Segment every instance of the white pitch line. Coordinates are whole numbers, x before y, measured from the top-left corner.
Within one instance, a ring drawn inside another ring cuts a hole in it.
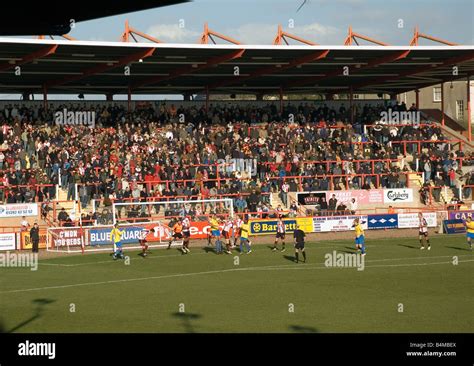
[[[290,268],[275,267],[269,268],[264,267],[254,268],[253,270],[259,270],[263,271],[268,270],[307,270],[326,269],[341,268],[345,267],[327,267],[322,264],[318,264],[314,265],[306,264],[306,266],[303,265],[299,266],[294,266]],[[417,263],[393,264],[365,265],[365,268],[370,268],[381,267],[385,268],[390,267],[398,267],[421,266],[426,266],[433,265],[448,264],[452,265],[452,262],[448,262],[444,261],[444,262]],[[458,263],[474,262],[474,259],[470,260],[461,261]],[[345,269],[354,269],[358,267],[348,267]]]
[[[100,261],[80,263],[73,264],[55,263],[45,263],[40,261],[39,265],[55,266],[68,267],[74,267],[87,265],[100,264],[115,263],[115,261],[111,260],[105,261]],[[439,258],[451,258],[454,256],[440,256],[426,257],[421,256],[417,257],[392,258],[381,259],[377,260],[378,261],[401,260],[409,259],[407,260],[415,259],[434,258],[432,259]],[[177,255],[155,256],[147,257],[146,261],[147,260],[154,259],[160,259],[176,257],[183,257],[182,253]],[[209,253],[198,252],[200,253],[194,253],[190,256],[209,254]],[[316,249],[335,248],[332,246],[328,247],[310,248],[312,249]],[[130,260],[141,260],[139,261],[146,260],[143,258],[130,258]],[[470,255],[458,255],[458,257],[466,257],[466,256],[470,257]],[[234,256],[238,253],[233,253]],[[371,245],[371,250],[373,247]],[[356,254],[355,252],[352,254]],[[374,260],[370,260],[371,262]]]
[[[73,264],[57,263],[45,263],[41,261],[40,260],[39,265],[59,266],[64,267],[74,267],[87,265],[100,264],[113,263],[116,261],[110,260],[106,261],[100,261],[80,263]],[[155,259],[169,258],[174,257],[180,257],[184,255],[180,254],[179,254],[177,255],[155,256],[148,256],[146,260]],[[209,254],[209,252],[196,252],[191,255],[193,256],[198,255]],[[326,246],[328,247],[323,247],[311,248],[314,249],[321,249],[334,248],[334,246]],[[130,260],[144,260],[144,258],[138,259],[140,258],[134,258],[130,257]],[[375,245],[371,245],[371,249],[375,247]],[[238,253],[233,253],[234,256]],[[206,248],[210,248],[212,247],[208,247]]]
[[[126,279],[115,280],[83,283],[66,285],[52,286],[37,288],[22,289],[3,291],[0,294],[27,292],[47,290],[68,288],[86,286],[90,286],[108,284],[112,284],[130,282],[172,278],[185,277],[232,272],[257,270],[271,270],[294,269],[330,269],[331,267],[322,266],[321,262],[315,265],[309,264],[301,264],[298,268],[294,263],[292,264],[277,266],[250,267],[244,268],[235,268],[223,270],[219,270],[189,273],[158,276]],[[420,263],[386,265],[382,265],[365,266],[370,268],[377,267],[391,267],[414,266],[423,266],[444,264],[448,264],[452,265],[452,262],[446,262]],[[470,260],[462,261],[458,263],[474,262],[474,259]],[[293,266],[290,268],[286,267]]]

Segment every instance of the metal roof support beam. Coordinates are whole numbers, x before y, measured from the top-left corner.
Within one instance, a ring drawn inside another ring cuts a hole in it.
[[[307,63],[319,60],[325,58],[328,54],[330,50],[322,50],[310,54],[293,60],[285,65],[276,65],[268,67],[264,67],[257,70],[247,76],[241,77],[235,76],[222,81],[217,83],[212,84],[208,87],[211,89],[215,89],[219,87],[230,85],[245,81],[265,75],[269,75],[281,72],[290,68],[296,67]]]
[[[474,52],[473,52],[466,55],[454,57],[446,60],[439,64],[427,66],[418,67],[413,70],[407,71],[400,74],[395,77],[394,76],[388,77],[382,77],[370,80],[370,81],[353,85],[354,90],[368,86],[384,83],[391,80],[396,80],[403,77],[414,75],[443,67],[455,65],[464,62],[469,61],[474,59]]]
[[[136,41],[134,42],[138,42],[134,36],[135,35],[139,36],[152,42],[157,43],[164,43],[158,39],[139,31],[131,27],[128,20],[126,20],[125,25],[125,29],[124,33],[122,33],[121,37],[121,41],[124,42],[129,42],[131,37]]]
[[[422,38],[443,44],[452,46],[459,45],[456,43],[450,42],[439,38],[424,34],[419,32],[419,29],[417,25],[414,30],[414,35],[411,41],[410,42],[410,46],[418,46],[419,44],[419,38]]]
[[[103,64],[84,70],[81,75],[75,75],[61,79],[57,80],[50,81],[45,84],[47,87],[51,87],[66,84],[75,81],[80,80],[87,77],[105,72],[118,67],[126,65],[130,63],[139,61],[141,59],[147,58],[153,54],[156,48],[150,48],[145,50],[123,58],[119,60],[115,63],[113,65]]]
[[[51,45],[53,46],[48,46],[37,51],[27,55],[21,58],[21,61],[18,61],[14,63],[7,62],[2,64],[0,64],[0,71],[4,71],[14,67],[28,63],[40,58],[42,58],[52,54],[57,50],[58,46],[59,45]]]
[[[389,44],[382,42],[366,36],[357,33],[353,31],[351,26],[349,26],[348,32],[348,36],[346,37],[344,41],[344,45],[351,45],[354,41],[358,46],[359,44],[357,38],[382,46],[388,46]]]
[[[398,52],[395,52],[389,55],[374,60],[370,62],[366,65],[358,68],[354,66],[349,67],[348,71],[350,75],[354,74],[363,70],[369,69],[387,63],[393,62],[407,57],[410,51],[402,51]],[[338,69],[323,76],[319,76],[306,78],[302,80],[291,82],[285,85],[285,88],[297,87],[315,83],[328,78],[333,77],[342,76],[343,69],[339,68]]]
[[[304,39],[286,32],[284,31],[283,30],[281,25],[278,25],[277,35],[274,40],[273,44],[276,45],[281,45],[283,40],[287,46],[289,44],[285,37],[289,38],[308,45],[317,45],[319,44]]]
[[[183,75],[188,74],[194,73],[210,67],[218,65],[234,59],[239,58],[244,54],[245,50],[244,49],[236,51],[221,56],[217,56],[208,60],[207,60],[205,64],[201,64],[195,65],[198,67],[189,66],[178,68],[174,70],[167,76],[160,76],[149,78],[141,82],[131,85],[133,89],[139,88],[143,86],[150,85],[176,78]]]
[[[228,42],[231,43],[239,45],[241,44],[240,42],[230,37],[226,36],[222,34],[209,29],[207,21],[204,25],[204,30],[200,38],[199,43],[204,44],[208,44],[210,39],[215,45],[216,43],[213,37],[216,37]]]

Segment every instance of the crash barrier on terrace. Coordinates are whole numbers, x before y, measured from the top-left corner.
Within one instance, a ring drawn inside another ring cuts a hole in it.
[[[447,186],[439,186],[431,185],[425,186],[420,189],[421,197],[422,201],[426,204],[432,205],[435,203],[441,203],[450,206],[457,207],[456,203],[444,202],[442,197],[442,193],[444,194],[444,198],[448,196],[448,192],[451,191],[455,197],[461,201],[464,200],[473,200],[474,185],[469,185],[464,185],[451,187]]]

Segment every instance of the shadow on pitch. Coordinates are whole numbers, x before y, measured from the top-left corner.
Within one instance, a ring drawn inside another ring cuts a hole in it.
[[[289,261],[294,262],[295,262],[295,258],[296,260],[295,256],[283,255],[284,258]]]
[[[449,246],[446,246],[446,248],[448,248],[457,250],[468,251],[472,251],[468,248],[458,247]]]
[[[353,249],[355,248],[348,247],[344,247],[348,250],[339,250],[336,252],[346,253],[348,253],[353,254],[358,252]]]
[[[34,306],[34,311],[33,315],[29,318],[23,321],[12,328],[7,330],[2,322],[0,322],[0,333],[11,333],[16,332],[25,326],[40,318],[43,314],[45,307],[50,304],[55,302],[56,300],[42,298],[38,298],[31,301]]]
[[[398,244],[396,245],[401,246],[413,249],[419,249],[419,247],[417,246],[408,245],[404,244]]]
[[[289,327],[290,331],[297,333],[318,333],[318,331],[316,328],[312,327],[303,326],[295,325],[290,325]]]
[[[216,251],[214,247],[211,247],[208,246],[204,247],[201,249],[207,253],[216,253]]]
[[[184,329],[184,332],[189,333],[195,333],[195,328],[192,323],[192,321],[196,320],[202,317],[200,314],[176,312],[171,315],[181,320],[181,323]]]

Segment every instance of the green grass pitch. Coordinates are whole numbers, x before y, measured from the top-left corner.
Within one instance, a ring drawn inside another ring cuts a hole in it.
[[[420,251],[417,238],[368,239],[364,271],[353,268],[327,268],[324,264],[326,254],[334,251],[354,253],[354,242],[347,240],[306,243],[308,263],[292,263],[293,249],[289,244],[285,253],[270,251],[270,244],[273,238],[268,236],[268,245],[254,245],[251,255],[216,255],[194,247],[189,255],[182,255],[175,249],[168,250],[156,249],[146,258],[141,258],[136,251],[124,252],[131,257],[129,266],[120,261],[113,261],[108,253],[68,256],[41,260],[37,272],[24,268],[0,268],[0,331],[7,332],[312,332],[472,332],[474,328],[474,253],[469,251],[464,236],[436,236],[431,238],[432,251]],[[455,256],[459,261],[457,265],[452,263]],[[240,264],[233,263],[238,256]]]

